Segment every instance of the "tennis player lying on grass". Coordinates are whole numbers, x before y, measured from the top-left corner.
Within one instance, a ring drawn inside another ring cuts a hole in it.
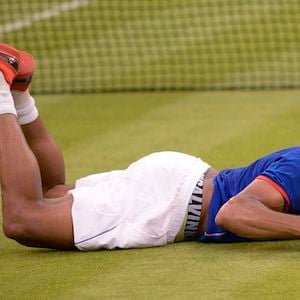
[[[31,55],[0,43],[0,173],[2,193],[3,228],[7,236],[27,246],[67,249],[93,250],[103,248],[121,248],[158,246],[182,240],[196,240],[206,242],[227,242],[255,240],[293,239],[300,238],[300,188],[300,148],[289,148],[266,156],[243,168],[226,170],[218,172],[200,159],[189,155],[175,152],[162,152],[149,155],[132,164],[125,170],[92,175],[78,180],[74,188],[65,184],[64,164],[60,150],[48,133],[39,116],[33,99],[28,92],[28,86],[34,70],[34,61]]]

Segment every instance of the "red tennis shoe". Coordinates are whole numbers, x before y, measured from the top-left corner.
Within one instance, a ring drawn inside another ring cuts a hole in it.
[[[28,88],[33,76],[35,69],[36,64],[34,59],[32,55],[24,51],[19,50],[18,52],[19,54],[20,60],[18,72],[14,79],[13,79],[11,87],[12,90],[24,91]]]
[[[9,45],[2,43],[0,43],[0,70],[3,74],[7,82],[10,86],[17,75],[18,73],[20,61],[20,55],[18,50]]]

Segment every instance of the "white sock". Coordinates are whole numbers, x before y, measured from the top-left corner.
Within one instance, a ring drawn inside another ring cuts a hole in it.
[[[12,90],[12,94],[14,101],[17,114],[19,120],[19,124],[22,125],[28,124],[32,122],[37,119],[38,115],[38,111],[35,105],[35,103],[34,99],[30,94],[28,89],[23,92],[23,91]]]
[[[17,115],[16,110],[14,104],[13,98],[11,93],[9,84],[6,81],[2,72],[0,72],[0,114],[5,114],[7,113]]]

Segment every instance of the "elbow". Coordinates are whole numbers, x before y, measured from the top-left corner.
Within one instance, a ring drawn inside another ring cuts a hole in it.
[[[233,224],[237,221],[238,205],[238,201],[235,200],[235,198],[231,198],[230,200],[221,207],[215,218],[215,223],[220,226],[226,229],[228,229],[232,226],[230,225]]]
[[[254,228],[256,228],[255,220],[253,217],[253,205],[252,201],[247,201],[239,196],[236,196],[231,198],[228,202],[223,205],[217,214],[215,218],[215,222],[216,224],[238,236],[246,238],[253,238],[256,236],[253,236]]]

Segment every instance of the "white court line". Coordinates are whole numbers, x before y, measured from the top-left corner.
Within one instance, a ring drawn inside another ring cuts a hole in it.
[[[55,17],[65,12],[67,12],[78,8],[83,6],[87,6],[90,2],[90,0],[72,0],[74,1],[69,1],[45,10],[40,12],[38,12],[25,18],[18,20],[2,25],[0,25],[0,34],[8,33],[14,31],[28,27],[37,22]]]

